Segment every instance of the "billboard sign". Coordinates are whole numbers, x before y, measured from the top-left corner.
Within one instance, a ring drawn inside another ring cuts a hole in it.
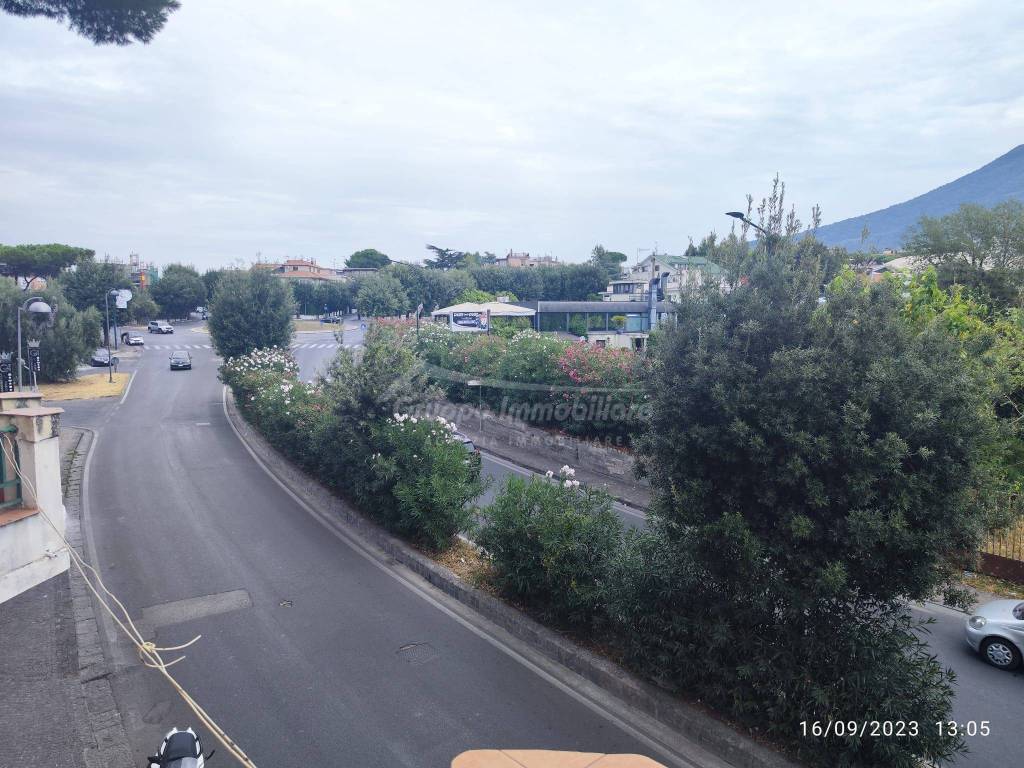
[[[487,319],[487,314],[483,312],[453,312],[451,315],[451,329],[457,331],[486,331],[488,326]]]

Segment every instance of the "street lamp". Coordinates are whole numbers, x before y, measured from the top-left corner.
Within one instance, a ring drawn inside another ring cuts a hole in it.
[[[765,237],[766,254],[770,257],[773,253],[773,249],[775,236],[748,218],[744,213],[737,211],[726,212],[725,215],[741,221],[759,231]]]
[[[112,295],[116,300],[120,294],[119,289],[111,289],[105,293],[106,329],[106,344],[107,354],[108,382],[112,384],[113,360],[110,353],[110,338],[111,334],[109,304],[109,299]]]
[[[17,318],[17,339],[18,351],[17,355],[18,377],[18,390],[23,392],[23,373],[24,361],[22,355],[22,349],[21,316],[23,312],[27,312],[38,320],[48,319],[53,316],[55,310],[45,301],[40,297],[36,296],[28,299],[18,307]]]

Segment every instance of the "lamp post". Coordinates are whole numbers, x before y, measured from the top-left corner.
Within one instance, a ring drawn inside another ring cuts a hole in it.
[[[105,293],[106,329],[106,347],[108,355],[107,359],[108,375],[108,382],[112,383],[113,362],[110,352],[110,340],[111,332],[109,306],[109,298],[112,296],[116,298],[120,295],[118,289],[111,289]]]
[[[36,296],[28,299],[18,307],[17,318],[17,340],[18,350],[17,355],[18,377],[18,392],[23,391],[23,372],[24,362],[22,352],[21,314],[26,311],[40,319],[53,317],[54,309],[40,297]]]
[[[737,211],[726,212],[726,215],[739,220],[752,227],[761,233],[765,239],[766,247],[766,255],[771,256],[774,250],[775,236],[748,218],[744,213]]]

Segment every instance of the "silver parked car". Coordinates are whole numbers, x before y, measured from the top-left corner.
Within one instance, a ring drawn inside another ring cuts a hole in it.
[[[989,602],[979,607],[973,615],[967,620],[965,629],[967,643],[990,664],[1003,670],[1013,670],[1020,666],[1024,652],[1024,601],[1011,599],[1001,599]]]

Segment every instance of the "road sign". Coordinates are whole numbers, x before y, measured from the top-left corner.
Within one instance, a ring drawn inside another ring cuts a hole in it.
[[[0,354],[0,391],[7,392],[14,392],[14,383],[12,365],[12,353],[4,352]]]
[[[115,304],[118,309],[127,309],[127,304],[133,297],[132,291],[127,289],[118,290]]]
[[[29,369],[35,373],[41,373],[40,342],[31,340],[27,342],[28,347]]]

